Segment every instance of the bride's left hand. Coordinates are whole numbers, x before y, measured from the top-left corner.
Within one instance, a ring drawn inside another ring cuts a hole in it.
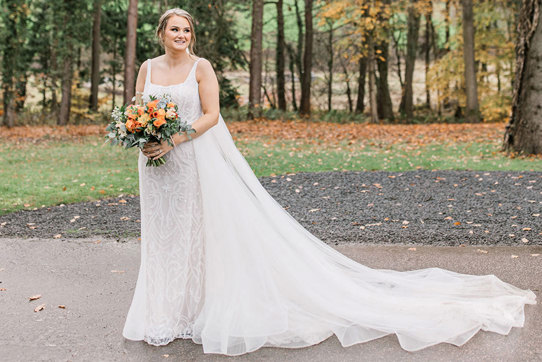
[[[162,142],[160,143],[154,142],[150,142],[146,144],[145,145],[142,150],[142,151],[145,156],[154,160],[164,156],[166,154],[174,148],[169,144],[167,140],[162,140]]]

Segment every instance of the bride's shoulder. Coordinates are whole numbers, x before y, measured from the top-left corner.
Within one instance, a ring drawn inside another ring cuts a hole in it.
[[[207,77],[212,76],[215,74],[213,67],[209,60],[200,57],[196,60],[198,63],[196,70],[196,78],[198,82],[202,79]]]

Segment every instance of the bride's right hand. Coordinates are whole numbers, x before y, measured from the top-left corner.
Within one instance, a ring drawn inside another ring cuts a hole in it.
[[[156,142],[147,142],[144,146],[142,150],[141,150],[143,154],[147,157],[151,157],[155,156],[157,147],[160,144]]]

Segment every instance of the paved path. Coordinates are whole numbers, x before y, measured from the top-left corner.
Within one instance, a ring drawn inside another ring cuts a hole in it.
[[[139,244],[135,239],[124,243],[95,238],[66,240],[48,239],[0,239],[0,288],[5,288],[0,294],[0,361],[209,361],[230,359],[224,356],[203,354],[201,346],[187,340],[177,340],[164,347],[154,347],[142,342],[126,341],[121,334],[126,314],[130,304],[139,266]],[[343,349],[334,335],[316,346],[300,349],[265,348],[234,359],[245,361],[391,361],[542,361],[542,308],[540,304],[526,306],[526,323],[524,328],[514,328],[508,336],[485,332],[480,332],[462,347],[442,344],[413,353],[402,350],[394,335]],[[529,288],[537,294],[539,301],[542,294],[542,246],[485,246],[449,247],[398,245],[391,246],[340,244],[336,248],[353,259],[371,267],[407,270],[436,266],[464,273],[479,274],[495,274],[502,279],[522,288]],[[29,302],[27,298],[37,294],[43,295],[39,300]],[[45,304],[45,309],[39,312],[33,310],[40,304]],[[65,304],[65,309],[57,308]]]

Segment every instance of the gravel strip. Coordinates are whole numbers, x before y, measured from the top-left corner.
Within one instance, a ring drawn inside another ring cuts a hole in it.
[[[281,205],[308,230],[327,243],[357,243],[457,245],[542,245],[542,172],[424,171],[401,172],[339,172],[303,173],[261,178],[262,184]],[[126,197],[44,208],[31,211],[22,211],[0,216],[0,237],[49,238],[86,238],[91,237],[116,238],[120,241],[139,236],[140,220],[139,197]]]

